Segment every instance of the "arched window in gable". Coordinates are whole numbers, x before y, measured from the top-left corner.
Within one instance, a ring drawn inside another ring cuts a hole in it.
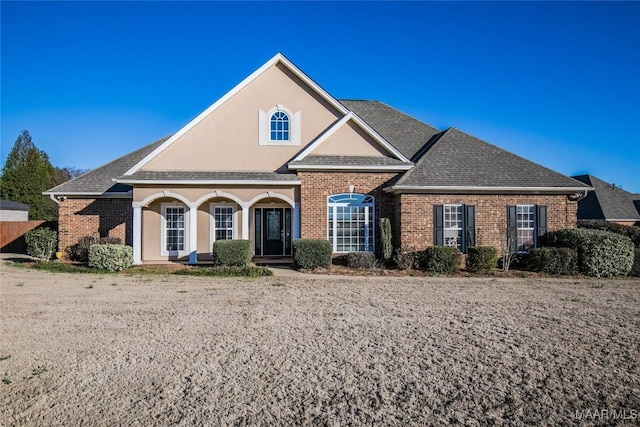
[[[270,122],[270,141],[290,141],[290,119],[287,113],[283,111],[277,111],[271,115]]]

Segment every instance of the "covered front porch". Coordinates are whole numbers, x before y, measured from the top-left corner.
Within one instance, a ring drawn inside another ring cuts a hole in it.
[[[222,239],[244,239],[251,240],[256,260],[290,258],[292,241],[300,237],[300,208],[298,187],[294,186],[268,189],[251,186],[226,187],[217,189],[197,187],[176,187],[160,190],[151,186],[134,187],[133,216],[133,251],[135,264],[173,262],[181,262],[190,264],[209,263],[213,260],[212,249],[214,241]]]

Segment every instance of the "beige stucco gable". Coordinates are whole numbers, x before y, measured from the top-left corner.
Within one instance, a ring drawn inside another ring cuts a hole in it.
[[[341,125],[341,126],[314,149],[307,154],[312,155],[325,155],[348,156],[389,156],[390,153],[386,150],[357,124],[351,120]]]
[[[200,121],[165,149],[141,167],[141,170],[191,171],[274,171],[280,168],[325,130],[342,117],[340,112],[281,63],[277,62],[252,80],[225,102]],[[260,111],[267,112],[272,110],[278,105],[298,116],[300,123],[299,131],[300,145],[260,145]]]

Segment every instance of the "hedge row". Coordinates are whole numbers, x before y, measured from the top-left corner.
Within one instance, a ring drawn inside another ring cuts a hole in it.
[[[631,239],[622,235],[606,231],[594,229],[578,228],[580,229],[565,229],[554,232],[548,233],[543,240],[548,245],[560,248],[573,248],[577,250],[578,258],[578,268],[581,273],[594,277],[606,277],[629,274],[634,264],[635,250]]]

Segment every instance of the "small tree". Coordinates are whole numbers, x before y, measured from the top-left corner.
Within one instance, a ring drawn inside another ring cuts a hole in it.
[[[517,254],[517,236],[507,232],[506,226],[501,229],[501,234],[504,236],[502,242],[502,268],[504,271],[508,271],[511,265],[516,258]]]
[[[389,218],[380,218],[380,231],[382,251],[382,260],[386,262],[391,259],[393,253],[392,238],[391,223]]]

